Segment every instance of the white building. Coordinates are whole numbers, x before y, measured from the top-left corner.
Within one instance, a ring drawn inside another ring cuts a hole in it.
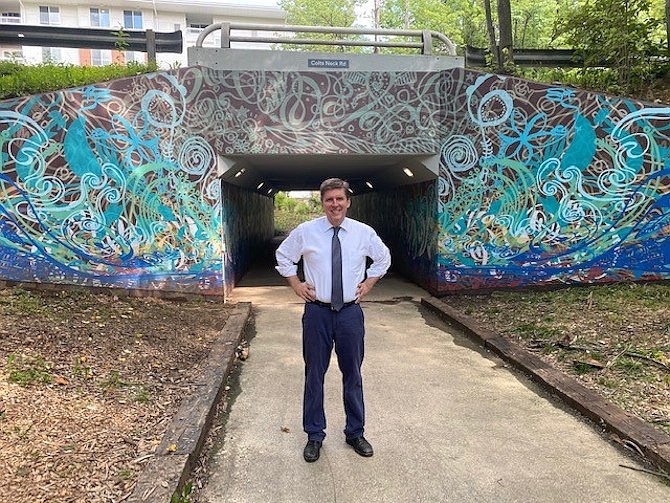
[[[113,3],[86,3],[81,0],[0,0],[0,31],[3,23],[31,25],[53,25],[66,27],[153,30],[157,32],[172,32],[182,30],[184,45],[182,54],[157,53],[157,62],[161,68],[187,66],[187,47],[194,45],[199,33],[208,25],[223,22],[265,24],[285,24],[285,13],[279,7],[247,6],[240,0],[236,3],[223,3],[213,0],[117,0]],[[146,62],[146,53],[121,52],[117,51],[50,47],[0,46],[0,59],[15,59],[32,64],[50,61],[82,65],[105,65],[114,62],[123,63],[132,60]],[[220,44],[218,33],[208,36],[205,45]],[[237,35],[254,36],[252,32],[236,31]],[[253,44],[257,48],[268,49],[268,44]],[[242,43],[237,43],[237,47],[244,47]]]

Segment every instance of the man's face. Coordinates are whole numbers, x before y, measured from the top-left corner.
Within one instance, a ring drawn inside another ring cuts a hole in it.
[[[339,226],[346,216],[347,210],[351,203],[346,194],[345,189],[341,188],[328,190],[323,194],[322,201],[322,206],[324,213],[331,225],[335,226]]]

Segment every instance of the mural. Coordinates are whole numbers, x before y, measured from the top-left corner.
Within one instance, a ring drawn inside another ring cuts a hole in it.
[[[223,257],[226,295],[230,292],[233,286],[257,259],[262,258],[264,253],[271,254],[271,248],[269,244],[274,234],[273,205],[273,199],[235,186],[224,182],[222,186],[222,196],[223,240],[224,246]]]
[[[667,279],[670,271],[668,161],[670,108],[651,106],[629,100],[461,70],[448,76],[455,94],[446,106],[444,141],[441,150],[439,189],[437,259],[440,291],[596,281]]]
[[[434,181],[419,184],[407,185],[385,192],[372,192],[354,197],[348,214],[372,226],[391,250],[393,270],[410,278],[430,291],[438,291],[435,262],[437,234],[438,230],[436,218],[437,200],[437,185]]]
[[[197,118],[208,117],[212,120],[199,121],[200,132],[210,138],[217,152],[223,155],[250,154],[343,154],[437,152],[440,144],[439,130],[441,109],[442,81],[438,73],[289,72],[216,71],[199,67],[184,74],[186,86],[192,90],[192,100]]]
[[[216,177],[216,157],[211,145],[186,125],[187,93],[174,74],[163,73],[117,81],[109,86],[94,86],[0,102],[0,154],[2,161],[0,180],[0,276],[7,280],[44,282],[139,289],[216,293],[222,289],[220,186]]]
[[[440,154],[440,174],[436,181],[356,198],[357,216],[378,228],[393,250],[395,267],[437,294],[464,290],[580,282],[667,279],[670,272],[668,162],[670,108],[461,69],[433,73],[217,71],[195,67],[120,80],[105,84],[0,102],[0,275],[1,279],[221,295],[229,290],[272,234],[272,199],[219,182],[218,156],[242,157],[247,154]]]

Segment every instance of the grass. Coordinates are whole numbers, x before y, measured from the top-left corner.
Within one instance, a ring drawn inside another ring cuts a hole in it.
[[[128,386],[129,384],[121,378],[119,371],[113,370],[107,376],[107,377],[99,382],[100,386],[106,389],[118,389],[123,388]]]
[[[42,313],[44,307],[39,297],[26,290],[19,289],[5,290],[0,295],[0,312],[5,315],[36,315]]]
[[[150,392],[143,386],[139,385],[134,387],[133,392],[133,399],[137,402],[143,404],[147,404],[151,402],[152,398]]]
[[[0,99],[5,99],[88,85],[141,74],[156,71],[158,67],[154,64],[146,65],[133,62],[124,65],[116,64],[95,67],[48,63],[37,65],[26,65],[10,61],[1,61],[0,66]]]
[[[36,358],[21,356],[14,354],[10,354],[7,359],[8,381],[26,387],[35,384],[49,384],[53,381],[53,377],[51,373],[51,366],[43,359],[38,357]]]
[[[552,339],[561,335],[560,329],[532,321],[530,322],[521,324],[512,328],[511,331],[523,338],[530,339],[532,338],[537,339]]]

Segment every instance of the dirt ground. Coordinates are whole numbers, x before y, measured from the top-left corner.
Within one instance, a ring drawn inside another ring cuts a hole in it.
[[[190,385],[224,324],[231,307],[218,302],[200,301],[180,302],[143,298],[121,298],[78,291],[53,294],[10,289],[0,291],[0,472],[4,477],[0,490],[0,501],[16,503],[63,502],[120,502],[128,497],[143,467],[152,456],[182,398],[190,392]]]

